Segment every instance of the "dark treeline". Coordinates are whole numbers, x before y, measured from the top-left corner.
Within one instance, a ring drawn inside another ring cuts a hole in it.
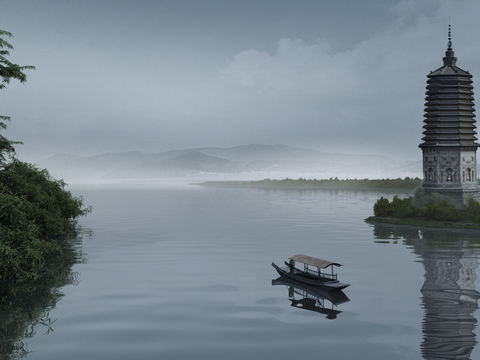
[[[301,178],[297,179],[291,179],[275,180],[267,179],[249,182],[253,186],[257,185],[260,186],[298,186],[321,187],[332,187],[355,188],[369,188],[410,189],[414,189],[420,186],[423,181],[419,178],[413,178],[407,177],[403,179],[399,178],[395,179],[346,179],[344,180],[336,178],[324,179],[305,179]]]

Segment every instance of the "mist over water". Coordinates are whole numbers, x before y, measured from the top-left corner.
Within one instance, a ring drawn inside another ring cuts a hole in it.
[[[53,177],[64,179],[68,183],[119,183],[171,181],[175,179],[179,181],[205,180],[259,180],[267,178],[276,179],[291,178],[326,179],[330,178],[351,179],[378,179],[406,177],[421,177],[422,168],[421,161],[402,161],[378,155],[368,155],[333,153],[323,153],[312,149],[291,147],[284,145],[266,145],[253,144],[227,148],[214,147],[193,149],[175,150],[154,154],[139,152],[107,153],[89,157],[81,157],[63,154],[54,156],[37,162],[38,166],[48,169]]]

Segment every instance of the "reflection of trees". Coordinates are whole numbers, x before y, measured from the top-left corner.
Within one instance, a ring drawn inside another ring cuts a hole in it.
[[[42,271],[43,277],[39,280],[21,284],[11,284],[0,281],[0,359],[19,359],[24,357],[29,353],[24,340],[33,337],[36,333],[38,328],[43,327],[42,331],[47,333],[53,330],[51,326],[56,320],[50,317],[50,311],[56,307],[56,303],[62,298],[61,288],[67,285],[78,284],[78,273],[71,271],[74,264],[87,262],[81,250],[82,238],[77,232],[57,239],[64,252],[62,257],[45,260]]]
[[[477,321],[473,315],[478,307],[477,301],[480,297],[480,293],[475,290],[476,270],[478,263],[480,237],[478,232],[472,231],[451,230],[428,228],[421,229],[383,224],[376,224],[374,228],[374,235],[377,242],[400,242],[411,247],[421,260],[425,269],[425,281],[421,289],[422,297],[422,304],[425,310],[422,326],[424,337],[421,347],[423,357],[427,359],[469,359],[472,351],[476,344],[474,331]]]

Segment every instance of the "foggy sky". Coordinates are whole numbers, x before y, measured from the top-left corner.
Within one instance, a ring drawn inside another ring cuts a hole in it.
[[[21,159],[35,161],[59,153],[87,156],[101,153],[136,150],[154,153],[174,149],[213,146],[227,147],[255,143],[285,145],[348,153],[376,153],[400,159],[419,159],[427,73],[441,66],[446,47],[449,18],[452,25],[452,40],[458,66],[473,73],[474,88],[480,80],[479,2],[475,0],[340,0],[336,1],[312,0],[107,0],[17,0],[1,3],[0,28],[15,34],[9,41],[15,48],[9,59],[21,65],[36,65],[37,71],[29,71],[27,84],[12,83],[0,93],[0,114],[13,117],[4,137],[25,142],[16,149]]]

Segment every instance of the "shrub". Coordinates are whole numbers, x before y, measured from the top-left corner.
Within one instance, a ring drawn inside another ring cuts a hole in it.
[[[455,222],[461,219],[461,211],[456,207],[447,203],[446,201],[445,201],[437,205],[435,205],[428,203],[423,211],[423,215],[426,219],[443,221],[446,222]]]
[[[397,196],[394,196],[391,203],[385,198],[381,197],[374,205],[374,215],[381,217],[388,217],[390,216],[398,218],[409,218],[416,217],[420,215],[420,209],[412,205],[412,197],[401,199]]]
[[[443,195],[433,193],[426,195],[423,189],[418,189],[413,197],[401,199],[395,196],[390,203],[387,199],[381,197],[374,205],[374,216],[385,217],[391,216],[398,218],[402,218],[423,217],[429,220],[437,220],[445,222],[455,222],[462,221],[480,223],[480,203],[471,198],[463,209],[455,207],[453,199]]]
[[[65,234],[74,228],[74,219],[91,211],[89,207],[83,209],[83,198],[74,196],[64,189],[66,183],[52,179],[46,170],[39,170],[34,166],[15,159],[0,171],[0,281],[15,282],[42,277],[43,266],[46,259],[60,255],[62,252],[53,235]]]
[[[392,215],[393,213],[390,209],[390,205],[388,199],[381,197],[374,205],[373,209],[374,211],[374,215],[380,217],[387,217]]]
[[[480,203],[471,198],[467,201],[467,205],[465,209],[464,210],[465,216],[465,220],[470,221],[476,223],[480,223]]]

